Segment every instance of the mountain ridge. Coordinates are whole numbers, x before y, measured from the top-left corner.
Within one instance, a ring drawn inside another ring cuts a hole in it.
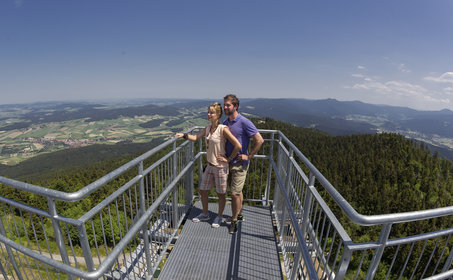
[[[310,127],[319,129],[330,134],[338,136],[345,135],[369,133],[389,132],[401,134],[412,139],[422,141],[439,148],[443,148],[453,151],[453,111],[446,109],[439,111],[421,111],[404,107],[368,104],[360,101],[339,101],[335,99],[312,100],[306,99],[281,99],[257,99],[245,101],[240,104],[240,111],[257,116],[270,117],[281,121],[285,121],[303,127]]]

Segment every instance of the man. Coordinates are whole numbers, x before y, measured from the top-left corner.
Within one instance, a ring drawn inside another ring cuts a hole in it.
[[[229,174],[228,179],[231,191],[232,207],[232,216],[231,221],[227,220],[227,223],[231,222],[229,231],[231,234],[237,231],[237,224],[238,218],[243,221],[243,217],[241,213],[243,200],[243,195],[242,190],[245,182],[250,160],[259,150],[264,141],[254,124],[248,119],[238,113],[239,101],[235,95],[229,94],[224,97],[224,114],[228,117],[223,124],[228,126],[231,132],[238,140],[242,147],[236,158],[231,160],[229,166]],[[226,155],[229,159],[234,147],[228,140],[226,143]],[[255,143],[250,153],[248,153],[248,147],[250,140],[251,137]]]

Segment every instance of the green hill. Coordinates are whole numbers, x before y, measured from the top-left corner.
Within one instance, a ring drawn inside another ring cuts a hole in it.
[[[125,157],[129,158],[133,155],[137,155],[149,150],[163,142],[163,138],[154,138],[151,142],[145,143],[119,143],[115,145],[99,144],[73,149],[67,149],[51,153],[43,154],[37,156],[22,162],[14,166],[0,165],[0,175],[19,180],[32,181],[36,179],[43,179],[51,178],[55,172],[62,172],[62,170],[69,170],[77,167],[84,168],[97,163]]]
[[[391,133],[354,135],[348,136],[332,136],[314,129],[307,129],[270,119],[263,123],[258,123],[256,127],[281,130],[357,210],[363,214],[379,214],[437,208],[451,205],[453,200],[453,162],[431,154],[427,147],[422,144],[411,141],[400,135]]]

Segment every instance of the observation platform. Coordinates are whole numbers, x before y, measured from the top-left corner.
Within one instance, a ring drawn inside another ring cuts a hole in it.
[[[158,279],[267,279],[283,279],[281,267],[270,209],[269,207],[260,207],[244,206],[243,213],[246,221],[238,223],[238,231],[234,234],[228,234],[229,225],[224,223],[218,228],[212,228],[211,224],[217,215],[218,204],[210,202],[209,207],[211,221],[194,223],[191,219],[201,213],[201,204],[199,200],[192,209]],[[231,217],[231,204],[227,204],[223,217]]]
[[[69,193],[34,185],[0,176],[0,258],[0,279],[96,279],[113,280],[152,279],[159,274],[158,279],[285,279],[327,279],[331,280],[354,279],[415,279],[436,280],[453,279],[453,228],[451,224],[430,230],[420,230],[415,223],[436,223],[436,219],[452,219],[453,205],[436,209],[378,215],[361,215],[352,206],[284,134],[276,130],[260,130],[265,142],[251,161],[243,193],[245,221],[239,224],[237,233],[230,235],[226,223],[219,228],[210,228],[217,211],[217,203],[210,204],[211,222],[194,223],[190,220],[201,212],[201,206],[196,196],[206,161],[205,144],[200,138],[196,143],[172,138],[77,191]],[[87,211],[73,216],[68,210],[85,199],[93,203]],[[368,240],[362,240],[352,233],[364,229],[374,231]],[[413,228],[409,235],[399,232],[401,225]],[[195,127],[185,132],[197,135],[204,127]],[[231,216],[231,208],[228,203],[223,216]]]

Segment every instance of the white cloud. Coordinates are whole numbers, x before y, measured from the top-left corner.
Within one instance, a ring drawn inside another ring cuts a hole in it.
[[[393,81],[381,82],[369,77],[363,77],[363,83],[357,83],[352,86],[346,88],[358,89],[367,90],[373,90],[379,93],[386,95],[393,95],[405,97],[417,97],[426,96],[428,90],[423,87],[419,85],[413,84],[403,81]]]
[[[400,64],[398,67],[399,70],[404,73],[409,73],[412,71],[408,69],[405,64]]]
[[[452,108],[453,104],[453,86],[450,84],[441,88],[438,84],[427,83],[426,80],[445,83],[449,82],[453,83],[453,72],[447,72],[439,76],[435,73],[427,74],[423,81],[415,82],[410,82],[405,80],[387,79],[383,77],[374,75],[367,75],[358,71],[352,75],[352,79],[350,85],[343,87],[351,90],[350,94],[357,96],[365,101],[369,100],[373,103],[383,103],[392,105],[409,107],[423,110],[436,108],[437,109]],[[398,66],[399,71],[406,73],[411,72],[402,64],[393,64]]]
[[[448,88],[444,88],[443,91],[445,94],[449,95],[453,95],[453,87],[446,87]]]
[[[367,81],[364,83],[358,83],[354,85],[351,87],[349,88],[355,89],[374,90],[375,90],[382,93],[390,93],[391,91],[391,89],[384,84],[380,82],[372,81]]]
[[[385,84],[394,92],[399,95],[411,97],[409,96],[416,96],[423,95],[428,92],[427,91],[424,87],[406,82],[402,81],[390,81]]]
[[[367,68],[365,67],[360,65],[356,67],[358,68],[357,69],[361,70],[365,70]]]
[[[423,79],[436,82],[453,83],[453,72],[447,72],[437,77],[426,77]]]

